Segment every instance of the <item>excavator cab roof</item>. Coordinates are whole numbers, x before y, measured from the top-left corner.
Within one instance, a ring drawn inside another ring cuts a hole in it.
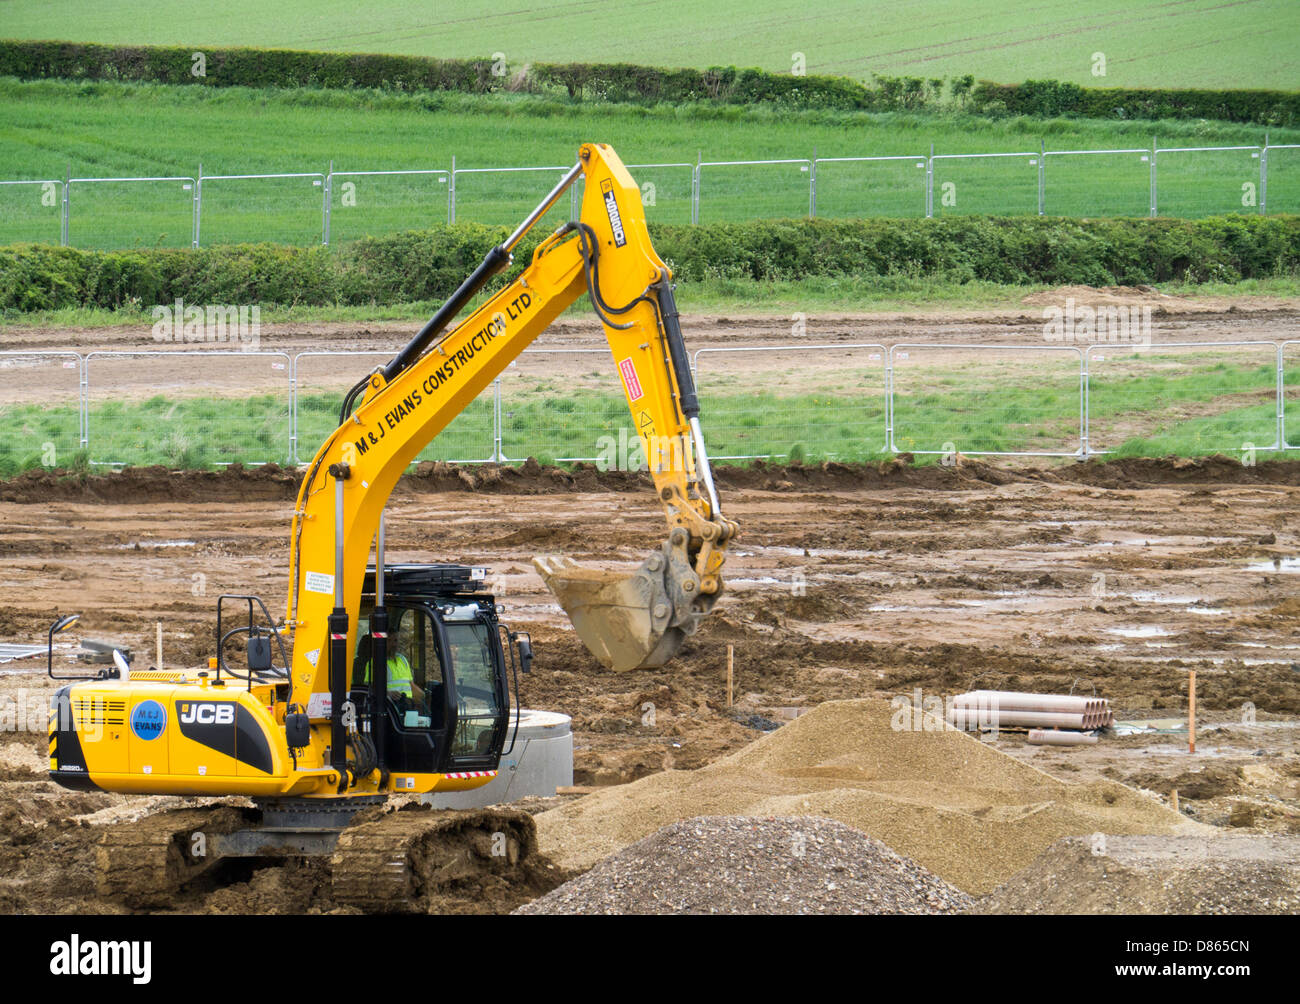
[[[487,569],[483,567],[446,563],[385,565],[385,595],[408,597],[443,597],[486,592]],[[363,596],[369,597],[375,595],[375,567],[368,566],[362,589]]]

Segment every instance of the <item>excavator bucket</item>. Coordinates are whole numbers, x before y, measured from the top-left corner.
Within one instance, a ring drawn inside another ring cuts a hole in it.
[[[686,557],[684,543],[677,544],[667,541],[632,572],[585,567],[566,557],[537,556],[532,561],[572,623],[581,641],[605,667],[619,672],[663,666],[695,630],[716,599],[716,595],[700,595],[698,577]]]

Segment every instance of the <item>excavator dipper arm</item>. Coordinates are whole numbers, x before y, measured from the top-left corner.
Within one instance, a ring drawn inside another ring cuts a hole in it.
[[[738,527],[722,515],[698,422],[699,407],[670,285],[671,273],[650,244],[638,187],[610,146],[586,144],[575,167],[506,241],[497,247],[405,348],[351,393],[341,424],[319,449],[302,482],[293,520],[287,626],[294,630],[292,703],[310,709],[329,708],[330,729],[314,728],[305,762],[342,768],[345,739],[341,715],[366,565],[385,504],[406,467],[428,443],[474,400],[568,306],[587,291],[602,323],[669,527],[668,540],[632,573],[583,568],[566,559],[545,557],[534,560],[587,646],[607,667],[623,670],[664,665],[712,606],[722,589],[721,571],[727,546]],[[542,240],[522,273],[448,332],[447,326],[483,287],[509,265],[520,239],[581,175],[586,183],[580,216]]]

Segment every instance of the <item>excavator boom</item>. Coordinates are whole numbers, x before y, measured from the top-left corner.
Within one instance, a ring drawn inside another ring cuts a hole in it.
[[[576,164],[526,220],[497,247],[401,352],[352,391],[341,424],[318,451],[303,480],[294,517],[287,624],[294,632],[292,703],[307,707],[329,692],[334,708],[343,704],[363,576],[385,503],[408,463],[564,310],[585,292],[602,322],[637,434],[641,438],[670,531],[665,543],[632,572],[581,567],[566,558],[540,555],[534,562],[590,651],[607,667],[618,670],[663,666],[721,594],[721,564],[737,526],[721,514],[698,419],[699,406],[673,297],[670,271],[650,244],[638,187],[610,146],[586,144]],[[580,176],[586,182],[580,216],[545,237],[520,275],[454,326],[449,325],[493,277],[508,267],[521,238]]]

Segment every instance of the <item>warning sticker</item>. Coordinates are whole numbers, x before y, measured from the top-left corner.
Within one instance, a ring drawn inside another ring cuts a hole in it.
[[[325,692],[314,692],[308,697],[307,712],[310,719],[330,718],[332,711],[332,694]]]
[[[304,583],[305,589],[312,592],[332,595],[334,591],[334,576],[330,574],[309,571],[305,573]]]
[[[632,359],[630,357],[622,360],[618,364],[626,389],[628,398],[632,402],[639,400],[644,394]]]

